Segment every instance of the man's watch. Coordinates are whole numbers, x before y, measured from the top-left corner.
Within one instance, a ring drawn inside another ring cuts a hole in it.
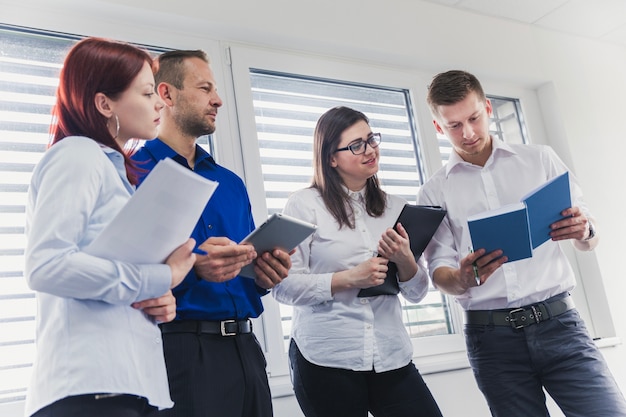
[[[583,240],[587,241],[590,240],[594,238],[596,234],[595,229],[591,221],[588,221],[589,233],[588,237],[587,237]]]

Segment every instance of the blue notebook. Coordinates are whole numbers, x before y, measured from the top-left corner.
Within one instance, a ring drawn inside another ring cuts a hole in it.
[[[550,225],[555,222],[563,218],[560,213],[564,210],[571,207],[571,199],[569,177],[568,171],[553,178],[528,194],[521,199],[526,205],[530,228],[532,245],[533,249],[550,239]]]
[[[521,202],[484,212],[468,217],[468,225],[474,250],[485,248],[487,253],[499,249],[503,250],[503,255],[508,257],[507,263],[532,257],[532,250],[549,240],[550,225],[564,217],[560,213],[571,206],[571,199],[569,183],[569,174],[566,172],[551,179],[522,197]]]
[[[468,218],[468,224],[474,250],[484,248],[487,254],[495,250],[499,249],[503,250],[503,255],[508,257],[508,262],[512,262],[518,260],[528,258],[532,256],[532,244],[530,234],[530,230],[526,207],[522,202],[504,206],[498,209],[485,212],[479,214]]]

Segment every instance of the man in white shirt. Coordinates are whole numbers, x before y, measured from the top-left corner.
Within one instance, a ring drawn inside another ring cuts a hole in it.
[[[477,78],[467,72],[454,70],[436,75],[429,87],[427,98],[437,131],[447,136],[454,149],[446,166],[435,173],[421,189],[418,198],[419,204],[440,205],[449,212],[425,253],[433,284],[443,292],[454,295],[466,313],[465,333],[469,359],[479,386],[486,398],[493,416],[506,417],[548,416],[543,388],[545,388],[567,416],[626,416],[626,402],[578,314],[569,293],[575,287],[575,276],[557,241],[570,240],[578,250],[591,250],[598,244],[598,238],[579,186],[571,174],[572,206],[561,213],[565,218],[551,225],[550,240],[535,249],[531,258],[509,263],[501,249],[488,253],[481,247],[472,253],[467,223],[468,216],[520,201],[524,194],[568,169],[551,148],[537,145],[510,145],[489,136],[489,124],[492,108]]]

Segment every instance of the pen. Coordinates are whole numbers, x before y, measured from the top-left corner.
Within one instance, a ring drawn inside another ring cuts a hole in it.
[[[199,255],[208,255],[208,253],[207,252],[203,250],[198,248],[194,248],[192,252]]]
[[[478,267],[476,263],[474,262],[473,261],[472,266],[475,280],[477,285],[480,286],[480,279]],[[472,246],[468,247],[469,252],[472,253],[474,252]]]

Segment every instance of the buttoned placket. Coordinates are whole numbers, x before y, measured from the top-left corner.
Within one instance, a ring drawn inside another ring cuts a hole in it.
[[[503,205],[498,194],[492,171],[487,164],[481,171],[480,175],[484,188],[488,206],[489,209],[497,209]],[[517,271],[514,265],[508,263],[501,266],[506,283],[507,297],[508,300],[514,300],[518,297],[518,293],[520,289],[520,283],[517,275]]]
[[[374,326],[374,315],[371,304],[368,298],[357,298],[356,302],[360,304],[363,309],[363,329],[364,335],[363,358],[363,364],[373,364],[375,347]],[[364,242],[371,242],[371,254],[368,255],[373,257],[377,249],[376,242],[366,225],[365,220],[367,213],[365,209],[365,204],[364,191],[359,192],[351,192],[350,196],[353,201],[354,216],[355,222],[355,227],[361,235]]]

